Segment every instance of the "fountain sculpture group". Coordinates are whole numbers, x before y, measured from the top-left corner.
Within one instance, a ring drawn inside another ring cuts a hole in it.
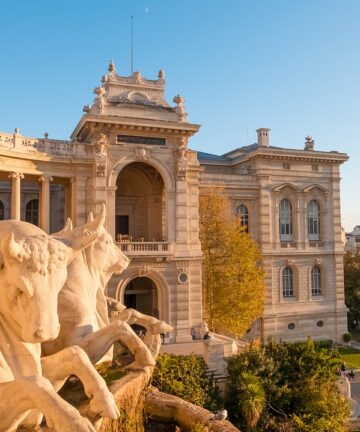
[[[59,432],[95,432],[91,423],[57,394],[69,375],[75,374],[82,381],[86,395],[90,398],[90,409],[101,416],[115,419],[120,415],[113,396],[93,365],[106,357],[114,342],[120,341],[134,354],[135,360],[131,367],[142,368],[153,366],[160,347],[160,334],[172,330],[168,324],[153,317],[149,317],[105,297],[105,286],[114,273],[120,273],[128,266],[129,260],[118,248],[105,228],[105,205],[95,218],[90,214],[86,224],[74,229],[69,220],[62,231],[49,236],[38,227],[24,222],[12,220],[0,221],[0,320],[0,430],[6,432],[15,431],[19,425],[36,426],[40,424],[44,415],[48,426]],[[142,341],[133,331],[129,324],[139,323],[146,328],[146,337]],[[117,312],[108,320],[108,301]]]

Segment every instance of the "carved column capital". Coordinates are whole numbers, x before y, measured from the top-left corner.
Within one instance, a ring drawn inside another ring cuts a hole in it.
[[[53,181],[53,177],[44,175],[41,175],[38,179],[39,182],[51,182]]]
[[[18,179],[16,178],[22,179],[24,178],[24,174],[23,173],[13,172],[14,173],[10,173],[8,176],[9,179]]]

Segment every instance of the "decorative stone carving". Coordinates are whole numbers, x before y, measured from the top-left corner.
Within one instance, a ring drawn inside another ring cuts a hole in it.
[[[57,299],[67,275],[67,265],[83,249],[95,240],[97,234],[83,235],[66,243],[49,236],[39,228],[25,222],[11,220],[0,222],[0,286],[3,291],[0,298],[0,430],[4,431],[15,430],[24,420],[30,409],[37,409],[41,415],[35,414],[24,422],[28,425],[40,424],[42,413],[46,416],[47,423],[58,432],[96,432],[88,420],[80,416],[78,411],[62,399],[56,392],[70,374],[76,373],[83,382],[86,393],[92,397],[91,405],[94,410],[112,418],[117,418],[119,413],[113,398],[102,378],[98,375],[81,349],[76,347],[63,351],[49,358],[40,359],[40,343],[57,336],[59,329],[59,323],[57,311]]]
[[[99,113],[102,113],[105,106],[105,96],[106,92],[105,88],[101,87],[98,87],[94,88],[94,94],[98,95],[97,96],[95,99],[94,104],[95,107],[97,107]]]
[[[137,146],[135,149],[135,155],[136,159],[142,160],[146,160],[150,159],[150,151],[151,147],[149,146]]]
[[[138,273],[139,277],[147,277],[149,274],[149,268],[146,266],[142,266],[144,267],[139,268]]]
[[[109,71],[109,75],[110,77],[115,76],[116,72],[116,70],[115,65],[113,60],[111,60],[109,64],[108,71]]]
[[[133,74],[134,81],[137,83],[141,83],[142,81],[142,77],[140,72],[139,71],[135,71]]]
[[[14,173],[10,173],[8,176],[9,179],[24,179],[24,174],[16,172],[12,172]]]
[[[177,172],[178,178],[183,180],[184,179],[186,178],[187,168],[187,163],[184,159],[183,161],[178,161],[177,166]]]
[[[92,246],[86,249],[83,255],[78,255],[68,267],[68,277],[59,297],[59,304],[60,334],[55,340],[44,342],[43,351],[48,355],[75,343],[84,349],[94,364],[103,358],[115,341],[119,341],[126,345],[135,356],[134,368],[142,368],[155,365],[154,357],[145,344],[133,331],[127,322],[122,319],[123,316],[128,319],[130,324],[136,322],[146,324],[151,328],[147,339],[149,346],[157,352],[159,338],[153,336],[164,331],[170,331],[172,328],[163,322],[151,317],[151,322],[143,315],[131,310],[122,315],[117,316],[109,322],[105,288],[113,273],[120,273],[129,265],[129,260],[118,248],[105,228],[105,204],[95,219],[90,213],[88,222],[84,226],[72,230],[70,225],[65,229],[53,236],[68,240],[75,239],[86,233],[96,233],[97,239]],[[119,312],[125,309],[124,305],[112,300],[118,305],[117,310]]]
[[[209,329],[207,323],[204,321],[202,321],[199,328],[199,331],[201,339],[203,339],[205,335],[205,334],[209,332]]]
[[[104,134],[100,134],[99,137],[95,143],[95,156],[98,158],[106,158],[107,156],[107,152],[109,144],[108,137]]]
[[[178,95],[174,97],[173,102],[177,105],[175,109],[179,117],[179,120],[183,122],[185,122],[188,120],[188,116],[185,110],[184,102],[185,102],[184,98],[179,95]]]
[[[186,137],[182,137],[180,141],[180,144],[178,148],[178,159],[181,161],[186,160],[186,154],[188,141]]]
[[[53,177],[52,176],[42,175],[38,178],[38,181],[42,183],[43,182],[51,182],[53,181]]]
[[[95,168],[96,176],[100,177],[104,177],[106,174],[106,169],[107,165],[106,164],[106,160],[96,160],[95,163]]]
[[[305,137],[305,145],[304,150],[306,150],[310,151],[314,150],[314,139],[309,135]]]

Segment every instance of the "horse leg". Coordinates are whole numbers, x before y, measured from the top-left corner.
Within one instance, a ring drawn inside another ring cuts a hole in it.
[[[87,419],[82,417],[77,410],[65,401],[56,393],[51,384],[47,379],[41,376],[32,376],[18,379],[0,384],[0,430],[4,432],[12,432],[16,431],[17,427],[27,415],[30,409],[35,409],[41,411],[46,417],[49,427],[53,427],[56,432],[95,432],[95,429]]]
[[[120,341],[127,346],[131,353],[135,354],[135,361],[131,366],[134,368],[142,368],[155,365],[155,361],[150,351],[140,338],[139,338],[128,324],[119,320],[115,320],[108,325],[108,326],[86,336],[77,344],[84,349],[93,364],[100,360],[108,351],[116,341]]]
[[[131,325],[134,324],[138,324],[142,326],[153,335],[158,334],[170,332],[174,328],[163,321],[151,316],[143,314],[134,309],[129,308],[125,309],[119,311],[112,319],[119,319],[126,322]]]
[[[85,393],[90,399],[90,407],[93,412],[112,419],[117,419],[120,414],[113,396],[107,387],[106,383],[93,366],[84,350],[77,346],[72,346],[50,356],[41,358],[43,376],[50,380],[57,392],[60,389],[69,375],[75,375],[80,379],[84,386]]]
[[[130,308],[119,311],[116,315],[112,317],[112,321],[118,319],[126,322],[131,325],[132,324],[137,324],[145,327],[146,331],[145,336],[143,340],[144,344],[148,347],[155,359],[160,351],[161,343],[161,339],[159,335],[162,333],[166,333],[174,329],[169,324],[154,317],[143,314],[133,309]]]

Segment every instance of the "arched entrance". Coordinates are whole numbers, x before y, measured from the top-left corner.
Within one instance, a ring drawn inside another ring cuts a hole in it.
[[[159,318],[159,310],[158,295],[157,288],[155,284],[150,278],[146,277],[136,277],[129,282],[125,288],[124,295],[124,303],[126,307],[135,309],[141,313]]]
[[[146,163],[134,162],[124,167],[118,176],[116,184],[117,188],[116,194],[115,211],[115,238],[118,240],[127,240],[135,242],[159,242],[167,240],[166,209],[166,193],[163,179],[159,172],[152,166]]]

